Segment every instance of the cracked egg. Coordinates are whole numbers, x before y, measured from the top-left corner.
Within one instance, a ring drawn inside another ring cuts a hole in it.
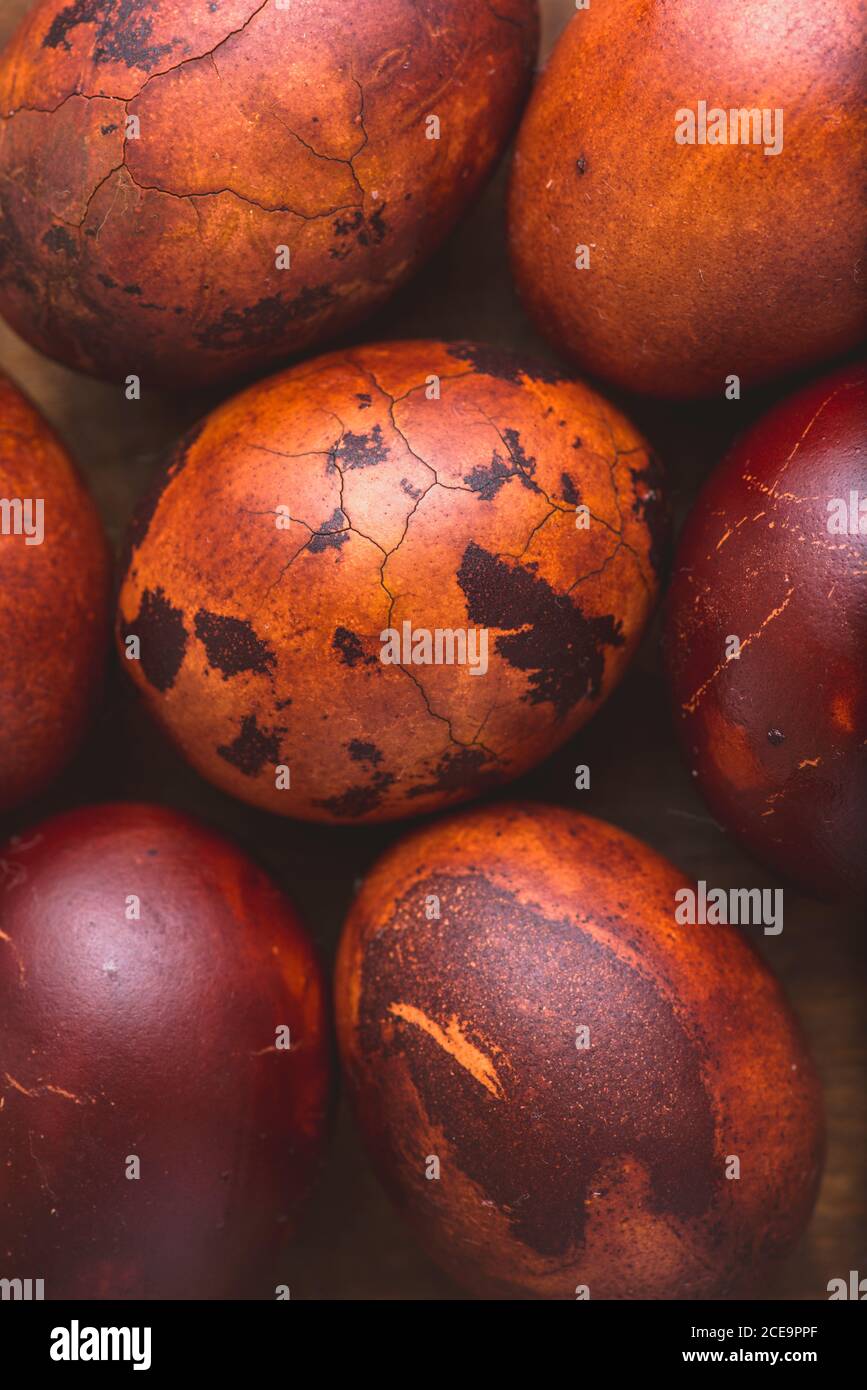
[[[337,335],[385,300],[441,243],[490,174],[518,117],[537,51],[536,0],[384,0],[357,6],[342,0],[129,0],[44,0],[27,15],[0,60],[0,310],[16,330],[39,350],[83,371],[176,387],[210,383],[255,370]]]
[[[685,875],[646,846],[611,825],[557,807],[505,804],[437,822],[392,847],[368,875],[350,911],[339,949],[336,976],[336,1022],[349,1093],[375,1169],[430,1254],[459,1282],[478,1295],[575,1299],[711,1299],[745,1287],[792,1247],[809,1219],[820,1175],[823,1125],[819,1083],[779,986],[752,949],[732,927],[677,927],[673,911]]]
[[[676,723],[685,756],[714,815],[755,857],[825,898],[867,892],[867,540],[867,368],[862,364],[845,368],[806,387],[771,410],[735,446],[704,487],[685,526],[667,606],[665,641]]]
[[[201,774],[240,799],[282,814],[335,822],[380,820],[430,811],[482,792],[528,769],[571,736],[595,711],[624,672],[653,606],[666,531],[659,467],[632,425],[587,386],[482,346],[418,341],[365,347],[325,356],[261,383],[219,407],[179,448],[131,527],[129,564],[120,594],[118,634],[125,665],[163,726]]]
[[[81,740],[102,673],[108,628],[109,555],[97,512],[63,445],[41,415],[7,378],[0,375],[0,812],[39,794],[64,766]]]
[[[40,1276],[48,1299],[273,1297],[277,1260],[319,1160],[325,1124],[329,1064],[323,986],[313,949],[291,905],[262,871],[229,842],[179,813],[152,806],[120,804],[85,808],[50,819],[0,848],[0,1277]]]
[[[573,15],[536,87],[518,137],[511,184],[509,224],[513,269],[522,300],[541,332],[588,370],[628,390],[677,397],[724,393],[729,375],[739,375],[745,387],[830,358],[859,344],[867,331],[867,295],[861,265],[864,251],[867,150],[863,0],[818,4],[813,0],[596,0]]]

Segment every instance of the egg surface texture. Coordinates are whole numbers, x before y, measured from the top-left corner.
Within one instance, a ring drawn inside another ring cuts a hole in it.
[[[130,563],[121,589],[118,635],[124,664],[156,716],[200,773],[233,795],[275,812],[320,820],[354,822],[423,813],[480,792],[525,771],[569,737],[597,709],[625,669],[654,603],[666,530],[659,467],[630,423],[586,386],[477,345],[409,342],[337,352],[275,377],[226,402],[183,442],[132,526]]]
[[[121,804],[78,809],[41,823],[0,850],[0,1277],[44,1277],[46,1299],[169,1299],[274,1298],[281,1271],[280,1256],[320,1156],[327,1098],[328,1052],[322,984],[313,950],[293,908],[261,870],[229,842],[176,812],[152,806]]]
[[[63,767],[81,740],[101,677],[109,632],[109,556],[97,511],[64,447],[42,416],[7,378],[0,374],[0,812],[38,795]]]
[[[510,239],[515,276],[522,300],[542,333],[589,371],[628,389],[677,398],[724,392],[735,375],[743,389],[833,356],[861,341],[867,331],[867,283],[862,264],[867,227],[867,49],[862,42],[867,13],[864,0],[816,5],[815,0],[596,0],[573,16],[536,88],[517,142],[510,197]]]
[[[536,0],[424,0],[376,0],[376,4],[326,0],[43,0],[24,19],[0,61],[0,311],[28,342],[72,367],[102,376],[181,388],[250,373],[337,335],[388,298],[440,244],[489,176],[520,113],[537,48]]]
[[[676,725],[686,759],[714,815],[756,858],[823,897],[864,896],[867,887],[867,367],[856,364],[820,379],[774,407],[738,442],[701,491],[682,536],[666,610],[665,645]]]
[[[394,846],[371,871],[350,911],[340,946],[336,980],[338,1032],[351,1099],[376,1170],[429,1252],[454,1278],[479,1295],[568,1299],[694,1299],[716,1297],[758,1278],[797,1239],[811,1212],[821,1163],[822,1119],[817,1079],[780,988],[744,938],[730,927],[677,925],[674,899],[687,877],[647,847],[610,825],[556,807],[506,804],[441,821]]]

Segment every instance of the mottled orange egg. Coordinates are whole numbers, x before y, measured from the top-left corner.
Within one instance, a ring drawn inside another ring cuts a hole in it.
[[[58,774],[76,748],[83,733],[101,675],[108,635],[109,555],[97,511],[64,447],[41,415],[7,378],[0,375],[0,812],[37,795]]]
[[[34,346],[75,368],[116,379],[135,373],[147,384],[183,387],[251,372],[337,335],[387,299],[441,243],[490,175],[519,114],[537,52],[537,0],[375,0],[123,0],[41,0],[27,15],[0,60],[0,312]]]
[[[366,878],[347,920],[337,962],[336,1001],[339,1038],[351,1099],[376,1170],[432,1257],[469,1290],[482,1295],[571,1299],[704,1299],[751,1287],[791,1248],[810,1217],[822,1159],[822,1107],[816,1075],[782,991],[745,938],[731,927],[678,925],[675,895],[689,884],[684,874],[643,844],[606,823],[556,807],[506,804],[451,818],[409,836],[387,852]]]
[[[655,600],[666,525],[659,468],[641,437],[625,418],[583,384],[481,346],[420,341],[364,347],[321,358],[264,382],[220,406],[179,448],[130,531],[131,555],[120,595],[118,630],[125,666],[165,729],[202,775],[245,801],[284,814],[331,821],[369,821],[426,812],[464,799],[523,772],[571,736],[599,707],[629,663]]]

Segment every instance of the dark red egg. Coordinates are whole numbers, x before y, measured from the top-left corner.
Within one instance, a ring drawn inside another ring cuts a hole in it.
[[[351,909],[340,946],[336,980],[337,1023],[348,1087],[377,1172],[430,1253],[452,1276],[480,1295],[575,1299],[697,1299],[753,1287],[797,1239],[809,1218],[822,1165],[822,1109],[818,1083],[795,1020],[774,978],[745,939],[730,927],[677,925],[675,895],[689,885],[684,874],[643,844],[608,824],[562,809],[536,805],[502,805],[439,821],[398,843],[374,866]]]
[[[37,795],[63,767],[82,736],[101,675],[108,634],[109,555],[98,514],[65,449],[41,415],[7,378],[0,375],[0,812]]]
[[[826,898],[867,891],[867,369],[862,363],[827,376],[777,405],[738,442],[701,491],[682,536],[667,606],[665,641],[676,722],[686,758],[714,815],[756,858]]]
[[[329,1070],[322,982],[313,949],[291,905],[262,871],[229,842],[180,814],[153,806],[121,804],[80,809],[49,820],[0,848],[0,1277],[43,1279],[46,1299],[274,1297],[280,1274],[278,1257],[316,1166],[323,1140]]]

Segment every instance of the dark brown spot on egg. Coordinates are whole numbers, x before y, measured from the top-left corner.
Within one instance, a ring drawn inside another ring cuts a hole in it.
[[[151,590],[147,589],[143,592],[137,615],[124,632],[124,637],[137,636],[140,643],[140,665],[145,678],[153,688],[163,693],[171,689],[180,670],[186,652],[188,636],[182,610],[174,606],[161,587]]]
[[[507,634],[496,637],[496,650],[511,665],[527,673],[530,687],[525,698],[531,703],[549,701],[561,716],[582,699],[598,695],[604,667],[603,646],[622,646],[624,640],[620,625],[613,615],[588,619],[567,595],[555,593],[545,581],[525,567],[499,559],[471,541],[466,550],[456,577],[466,595],[470,620],[484,627],[505,629]]]
[[[225,679],[246,671],[266,674],[274,668],[276,655],[270,646],[257,636],[250,622],[230,616],[215,614],[201,608],[194,617],[195,634],[205,647],[210,666],[220,671]]]

